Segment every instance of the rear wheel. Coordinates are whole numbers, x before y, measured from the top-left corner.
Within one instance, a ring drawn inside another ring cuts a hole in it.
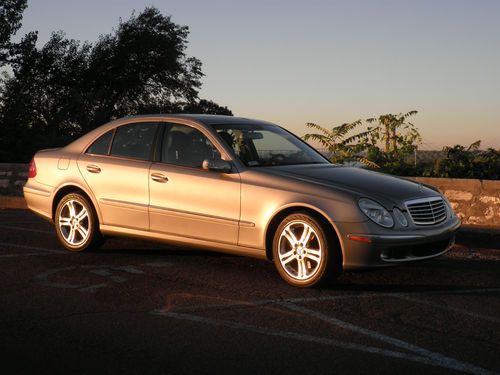
[[[57,206],[55,214],[55,228],[58,239],[65,248],[71,251],[82,251],[88,249],[96,248],[102,244],[102,237],[98,228],[98,220],[94,209],[90,202],[82,195],[78,193],[70,193],[62,198]]]
[[[275,233],[273,243],[273,257],[276,268],[283,279],[293,286],[310,287],[325,283],[338,273],[341,268],[338,249],[329,238],[321,224],[307,213],[296,213],[288,216],[281,222]]]

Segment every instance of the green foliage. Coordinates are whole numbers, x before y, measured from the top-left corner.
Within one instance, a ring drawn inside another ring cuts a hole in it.
[[[424,172],[427,176],[451,178],[466,178],[489,179],[496,180],[500,179],[500,150],[490,148],[484,151],[479,150],[481,141],[476,141],[467,148],[460,145],[456,145],[452,147],[446,147],[442,150],[447,154],[444,158],[436,160],[432,168]]]
[[[2,0],[0,3],[0,67],[8,62],[11,50],[16,44],[11,43],[11,37],[21,26],[22,13],[27,6],[27,0]]]
[[[227,115],[231,116],[234,114],[226,106],[222,106],[210,100],[202,99],[197,101],[193,101],[185,103],[178,103],[176,112],[180,113],[203,114],[212,114]]]
[[[162,15],[158,9],[151,7],[125,21],[121,21],[113,32],[102,36],[93,44],[67,39],[63,32],[53,33],[49,41],[41,48],[36,48],[37,34],[28,33],[21,42],[10,49],[13,77],[5,77],[0,89],[0,161],[27,161],[37,149],[64,145],[72,139],[112,119],[133,114],[183,112],[232,114],[228,108],[198,97],[202,77],[201,62],[197,59],[186,55],[188,28],[173,23],[170,17]]]
[[[307,123],[306,126],[317,131],[316,133],[309,133],[304,136],[304,141],[312,140],[317,142],[328,151],[329,158],[332,162],[337,163],[341,162],[347,159],[352,159],[356,153],[358,145],[353,143],[354,142],[364,137],[363,133],[352,135],[346,138],[347,134],[362,124],[362,120],[358,120],[351,123],[346,123],[339,126],[335,127],[330,130],[314,123]]]
[[[357,133],[352,131],[362,128],[364,123],[360,120],[334,127],[330,130],[314,123],[306,123],[307,127],[317,132],[305,134],[304,139],[308,141],[315,141],[323,148],[331,161],[335,163],[343,163],[357,161],[363,163],[365,167],[387,173],[403,176],[419,176],[453,178],[500,179],[500,151],[492,148],[485,150],[480,150],[481,141],[477,141],[466,147],[459,145],[444,148],[445,157],[434,159],[430,165],[416,165],[415,154],[417,147],[421,140],[418,130],[412,123],[406,122],[409,117],[415,115],[417,111],[411,111],[407,113],[396,115],[388,114],[366,120],[368,124],[373,125]]]
[[[307,123],[306,126],[319,132],[306,134],[303,139],[315,141],[328,151],[328,156],[333,163],[341,163],[355,160],[361,162],[367,167],[389,173],[403,173],[412,166],[407,162],[409,155],[413,154],[421,140],[420,134],[415,126],[407,121],[409,117],[415,115],[418,111],[411,111],[407,113],[395,115],[391,114],[381,115],[378,119],[372,118],[365,120],[370,125],[375,124],[375,126],[368,126],[362,131],[352,135],[352,131],[363,126],[362,120],[344,124],[333,128],[331,130],[313,123]],[[385,142],[385,151],[380,148],[380,142]]]

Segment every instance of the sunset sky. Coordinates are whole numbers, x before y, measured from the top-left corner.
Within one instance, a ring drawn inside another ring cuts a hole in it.
[[[443,145],[468,144],[480,139],[483,147],[500,147],[500,1],[492,0],[337,1],[260,1],[123,0],[29,0],[19,35],[27,31],[38,30],[40,45],[47,41],[52,31],[63,30],[71,38],[94,42],[100,34],[110,33],[120,17],[127,20],[133,10],[140,11],[151,4],[172,17],[172,21],[190,28],[188,54],[201,59],[205,76],[200,96],[229,107],[235,115],[263,119],[278,123],[300,135],[306,133],[305,122],[315,122],[327,127],[382,114],[418,110],[419,114],[413,119],[424,139],[422,149],[440,149]]]

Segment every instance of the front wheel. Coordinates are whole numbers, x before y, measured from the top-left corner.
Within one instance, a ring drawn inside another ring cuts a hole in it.
[[[55,214],[55,228],[58,239],[65,248],[71,251],[81,251],[98,247],[103,240],[98,228],[98,221],[97,216],[92,206],[85,197],[77,193],[70,193],[62,198],[57,206]]]
[[[336,275],[341,268],[339,256],[339,251],[328,237],[323,227],[316,219],[305,213],[296,213],[288,216],[283,220],[276,230],[273,241],[273,257],[276,268],[283,279],[288,283],[294,286],[305,287],[315,286],[324,283]]]

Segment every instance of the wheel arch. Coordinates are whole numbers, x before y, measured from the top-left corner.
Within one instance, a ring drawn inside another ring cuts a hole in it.
[[[55,219],[55,212],[58,204],[62,198],[68,194],[73,193],[79,193],[83,195],[92,205],[98,217],[99,222],[101,222],[101,217],[99,209],[95,201],[91,195],[82,187],[77,184],[70,183],[59,187],[59,188],[54,195],[54,197],[52,200],[51,215],[53,222]]]
[[[272,245],[275,232],[282,220],[289,215],[298,212],[304,212],[310,215],[320,223],[334,245],[338,246],[342,259],[341,265],[343,262],[344,257],[343,252],[344,250],[340,238],[339,231],[335,224],[331,221],[325,213],[315,207],[301,204],[299,205],[295,205],[284,207],[273,215],[267,226],[265,234],[266,255],[269,260],[273,260],[273,256]]]

